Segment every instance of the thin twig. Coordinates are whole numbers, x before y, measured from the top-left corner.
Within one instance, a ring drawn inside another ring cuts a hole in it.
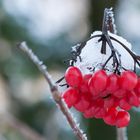
[[[117,128],[117,140],[128,140],[127,136],[127,132],[125,131],[127,131],[126,127],[122,128]]]
[[[130,50],[130,49],[121,42],[112,36],[110,36],[111,39],[119,43],[131,56],[134,60],[134,62],[135,60],[138,65],[140,68],[140,63],[138,58],[140,57],[136,55]]]
[[[113,56],[112,53],[110,56],[106,61],[102,67],[104,69],[106,65]]]
[[[72,115],[64,101],[62,100],[61,95],[55,83],[52,79],[50,74],[48,72],[46,67],[43,63],[43,62],[38,59],[38,58],[26,44],[26,42],[21,42],[18,46],[18,48],[24,52],[37,67],[44,76],[49,85],[52,95],[54,100],[58,106],[61,112],[63,113],[72,129],[75,134],[79,140],[87,140],[87,138],[85,134],[83,132],[79,127],[75,120],[74,119]]]

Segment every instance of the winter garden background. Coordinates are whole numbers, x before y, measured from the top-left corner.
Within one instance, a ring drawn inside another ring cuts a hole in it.
[[[115,18],[118,34],[128,40],[132,45],[132,49],[140,55],[140,29],[139,25],[140,13],[140,4],[139,0],[116,0],[112,1],[100,0],[56,0],[40,0],[36,1],[32,0],[13,0],[12,2],[9,0],[1,0],[0,3],[0,140],[27,140],[33,139],[62,140],[74,140],[76,139],[69,126],[51,98],[49,89],[47,84],[43,77],[32,63],[16,48],[16,44],[24,40],[26,40],[28,44],[39,57],[42,60],[47,64],[48,70],[51,73],[54,80],[55,81],[64,75],[67,65],[62,62],[70,57],[70,51],[72,46],[87,39],[94,30],[101,30],[103,13],[105,7],[114,7]],[[80,124],[81,128],[86,132],[89,140],[101,140],[104,138],[111,140],[116,140],[116,131],[115,127],[109,126],[99,119],[86,119],[78,112],[72,109],[72,111]],[[139,108],[134,108],[130,111],[131,117],[131,121],[128,127],[128,134],[129,140],[140,140],[140,112]]]

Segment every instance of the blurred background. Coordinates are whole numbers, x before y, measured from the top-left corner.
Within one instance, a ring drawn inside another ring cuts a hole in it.
[[[27,43],[39,57],[42,60],[47,64],[49,72],[51,73],[55,81],[62,77],[67,66],[67,65],[62,62],[70,57],[71,46],[83,41],[95,30],[101,30],[103,12],[105,7],[109,8],[113,7],[115,14],[115,18],[118,34],[129,40],[132,44],[133,50],[140,54],[140,28],[139,24],[140,22],[140,0],[61,0],[4,0],[0,0],[0,140],[76,140],[76,139],[61,113],[57,108],[51,97],[47,83],[37,69],[24,54],[16,48],[16,44],[22,41],[26,41]],[[103,139],[116,140],[116,128],[106,125],[102,120],[92,119],[84,119],[81,114],[73,110],[72,110],[82,128],[87,134],[89,140],[101,140]],[[129,140],[140,140],[140,110],[134,108],[131,112],[131,122],[128,128],[128,134]]]

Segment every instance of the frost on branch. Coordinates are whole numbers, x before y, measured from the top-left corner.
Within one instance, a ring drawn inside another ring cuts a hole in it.
[[[73,131],[79,140],[87,140],[87,137],[86,136],[80,128],[78,124],[77,126],[77,123],[69,110],[66,105],[62,98],[60,96],[60,92],[57,87],[57,86],[51,78],[51,76],[48,72],[45,65],[44,65],[42,61],[39,60],[39,59],[27,45],[26,42],[20,42],[22,43],[18,44],[18,48],[24,52],[37,67],[44,76],[49,85],[53,99],[56,103],[60,110],[63,114],[66,117],[67,121],[73,130]]]

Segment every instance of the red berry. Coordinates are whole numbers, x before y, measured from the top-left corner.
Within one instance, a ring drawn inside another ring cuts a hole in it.
[[[114,106],[115,102],[115,98],[111,96],[105,99],[104,100],[104,108],[107,108],[108,109]]]
[[[87,118],[94,118],[92,117],[99,118],[103,118],[106,114],[106,109],[103,108],[103,101],[102,100],[98,100],[97,103],[92,103],[88,109],[84,111],[84,117]]]
[[[139,78],[136,86],[134,90],[137,96],[140,97],[140,80]]]
[[[94,116],[95,118],[99,118],[99,115],[98,117],[101,107],[97,106],[95,106],[94,111]]]
[[[108,77],[106,90],[111,93],[116,91],[119,87],[118,80],[118,75],[114,74],[110,74]]]
[[[89,108],[83,112],[85,113],[83,114],[85,118],[93,118],[95,115],[95,107],[96,109],[95,105],[91,104]]]
[[[95,72],[91,79],[89,80],[89,84],[90,92],[94,94],[92,95],[99,94],[97,93],[101,92],[106,88],[107,80],[108,77],[105,71],[104,70],[100,70],[96,72]]]
[[[110,93],[108,91],[104,90],[105,91],[100,92],[100,96],[101,98],[105,98],[107,95],[108,97]]]
[[[88,109],[88,108],[90,104],[90,100],[89,102],[88,98],[85,97],[87,96],[81,96],[80,100],[73,106],[78,110],[78,111],[83,112],[87,109]]]
[[[107,112],[105,108],[97,107],[96,106],[95,113],[94,117],[97,118],[101,118],[105,117]]]
[[[65,79],[68,85],[74,87],[79,87],[82,82],[82,78],[83,79],[81,71],[76,67],[74,66],[69,67],[66,71],[65,75]]]
[[[84,74],[83,81],[80,86],[80,91],[83,93],[88,93],[89,92],[89,88],[88,84],[89,80],[92,76],[92,74],[86,74],[85,76]]]
[[[94,101],[93,99],[93,101],[96,106],[103,107],[104,105],[104,100],[101,98],[99,98]]]
[[[116,117],[118,112],[116,108],[112,107],[113,108],[110,108],[106,114],[105,118],[104,116],[103,118],[104,122],[110,125],[115,125],[116,121]]]
[[[119,104],[120,108],[121,108],[127,111],[131,109],[131,106],[128,102],[126,97],[122,98],[119,102]]]
[[[69,87],[63,94],[62,97],[66,103],[69,108],[70,108],[78,102],[80,98],[80,95],[78,90],[74,88]]]
[[[117,91],[112,93],[114,96],[118,98],[122,98],[122,97],[126,96],[126,91],[122,89],[118,89]]]
[[[138,107],[140,104],[139,99],[136,95],[135,92],[131,91],[130,91],[128,92],[127,93],[127,98],[128,102],[130,105]]]
[[[89,88],[90,92],[93,97],[94,99],[94,97],[97,98],[99,97],[100,93],[94,90],[96,89],[90,84],[92,83],[89,83]],[[89,82],[90,82],[90,81],[89,80]]]
[[[130,71],[126,71],[122,72],[122,73],[119,80],[120,87],[125,90],[130,90],[134,89],[136,85],[138,80],[137,76],[134,72]]]
[[[128,112],[126,111],[125,111],[122,110],[118,112],[116,119],[116,126],[120,128],[120,127],[124,127],[128,126],[128,125],[130,121],[130,116]]]

